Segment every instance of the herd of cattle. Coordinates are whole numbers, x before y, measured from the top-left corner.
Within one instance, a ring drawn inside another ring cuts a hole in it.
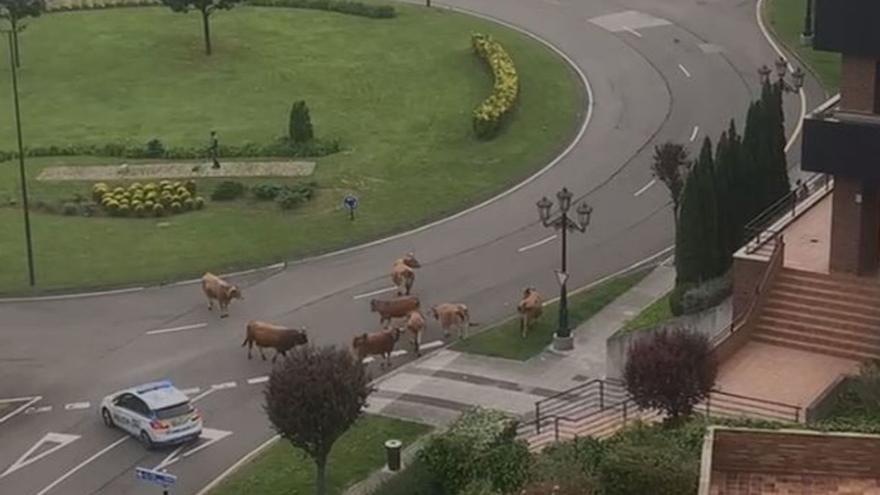
[[[390,366],[391,354],[402,333],[408,333],[415,353],[420,356],[421,337],[427,325],[426,320],[421,311],[420,299],[411,293],[415,278],[415,269],[422,267],[411,251],[405,256],[395,261],[392,267],[391,278],[397,290],[396,298],[389,299],[371,299],[370,311],[379,314],[381,330],[355,336],[352,341],[352,349],[360,360],[373,355],[382,357],[381,367]],[[248,359],[252,358],[251,351],[256,344],[261,356],[265,361],[264,348],[273,348],[276,352],[272,359],[273,364],[279,355],[285,356],[288,350],[308,342],[306,329],[289,328],[258,320],[251,320],[246,327],[246,336],[242,346],[248,346]],[[431,316],[440,323],[445,338],[449,337],[452,330],[456,330],[459,339],[467,339],[468,328],[477,324],[471,322],[468,307],[460,303],[442,303],[430,307]],[[202,277],[202,289],[212,310],[216,299],[221,313],[220,318],[228,316],[228,306],[233,299],[244,299],[240,288],[209,272]],[[527,287],[517,307],[522,337],[526,337],[529,327],[543,312],[543,298],[535,288]]]

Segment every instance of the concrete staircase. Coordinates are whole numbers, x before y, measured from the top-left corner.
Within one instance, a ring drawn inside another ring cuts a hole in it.
[[[820,274],[782,267],[767,298],[754,330],[753,337],[755,341],[861,361],[880,358],[880,284],[873,280],[852,276]]]

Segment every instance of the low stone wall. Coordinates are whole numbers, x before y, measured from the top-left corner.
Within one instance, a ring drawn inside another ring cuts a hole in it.
[[[717,306],[696,314],[683,316],[671,319],[655,327],[628,332],[619,331],[606,340],[606,378],[621,379],[626,365],[626,359],[629,348],[636,339],[656,333],[664,329],[685,328],[692,331],[702,333],[711,339],[716,335],[725,330],[730,326],[732,319],[732,298],[728,298]]]

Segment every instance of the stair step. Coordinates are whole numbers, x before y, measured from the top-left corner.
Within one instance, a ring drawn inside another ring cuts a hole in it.
[[[837,310],[802,302],[798,302],[782,299],[774,299],[772,293],[765,304],[764,308],[787,310],[809,315],[833,319],[837,321],[847,321],[864,325],[871,327],[876,327],[880,326],[880,318],[876,318],[859,314],[854,314],[849,312]]]
[[[786,300],[810,305],[812,307],[817,307],[837,310],[848,314],[852,313],[872,317],[880,318],[880,307],[855,302],[833,301],[820,296],[807,295],[796,292],[791,292],[784,288],[777,288],[775,286],[769,295],[768,300]]]
[[[818,326],[843,329],[853,333],[857,333],[880,336],[880,320],[879,318],[873,326],[860,321],[845,320],[841,318],[823,316],[815,314],[815,312],[808,313],[803,310],[795,310],[770,306],[769,304],[764,307],[761,317],[765,316],[786,321]]]
[[[847,351],[814,344],[807,344],[762,334],[753,334],[752,340],[758,342],[799,350],[829,355],[846,359],[857,361],[862,361],[874,359],[878,356],[856,352]]]
[[[834,326],[807,323],[803,322],[796,318],[792,319],[780,318],[769,315],[765,312],[757,321],[756,328],[768,328],[781,329],[804,334],[837,339],[857,343],[863,343],[880,347],[880,331],[854,331]]]
[[[760,335],[769,336],[780,339],[787,339],[794,342],[820,346],[837,349],[846,352],[855,352],[880,357],[880,346],[866,343],[861,343],[843,340],[831,337],[813,335],[801,332],[788,330],[783,328],[773,327],[758,327],[755,331],[754,335]]]
[[[880,283],[877,279],[871,278],[840,274],[831,275],[792,269],[790,268],[783,268],[777,276],[777,280],[784,280],[808,283],[834,289],[842,289],[846,292],[858,292],[870,296],[880,297]]]
[[[814,297],[824,298],[830,300],[856,303],[868,306],[875,305],[880,299],[880,295],[875,297],[849,291],[843,291],[838,288],[833,288],[816,284],[816,285],[783,279],[776,281],[773,290],[781,290],[787,293],[794,293]]]

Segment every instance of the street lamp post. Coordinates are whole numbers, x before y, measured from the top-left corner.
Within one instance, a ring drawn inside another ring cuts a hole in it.
[[[18,89],[17,70],[15,62],[14,41],[14,31],[7,31],[9,46],[9,54],[11,73],[18,149],[22,200],[27,254],[29,282],[32,288],[35,284],[33,253],[31,231],[29,216],[29,208],[25,170],[23,144],[20,114],[20,110]]]
[[[568,274],[567,269],[567,234],[569,230],[584,233],[589,225],[592,209],[586,202],[582,202],[576,207],[577,221],[570,219],[568,213],[571,207],[573,195],[567,188],[563,188],[556,195],[560,212],[554,217],[551,212],[554,203],[545,196],[537,203],[540,220],[545,227],[552,227],[556,230],[561,232],[561,269],[557,274],[560,285],[559,314],[559,325],[554,340],[554,349],[559,350],[569,350],[573,348],[573,341],[568,322],[567,285]]]
[[[799,67],[795,68],[791,74],[792,82],[785,80],[788,73],[788,62],[780,56],[774,63],[778,80],[777,82],[784,91],[795,93],[799,92],[803,86],[805,77],[805,72]],[[762,83],[770,82],[770,76],[773,72],[766,64],[758,69],[758,74],[760,75]]]
[[[803,33],[801,33],[800,40],[802,44],[808,46],[812,44],[813,36],[813,0],[806,0],[806,8]]]

